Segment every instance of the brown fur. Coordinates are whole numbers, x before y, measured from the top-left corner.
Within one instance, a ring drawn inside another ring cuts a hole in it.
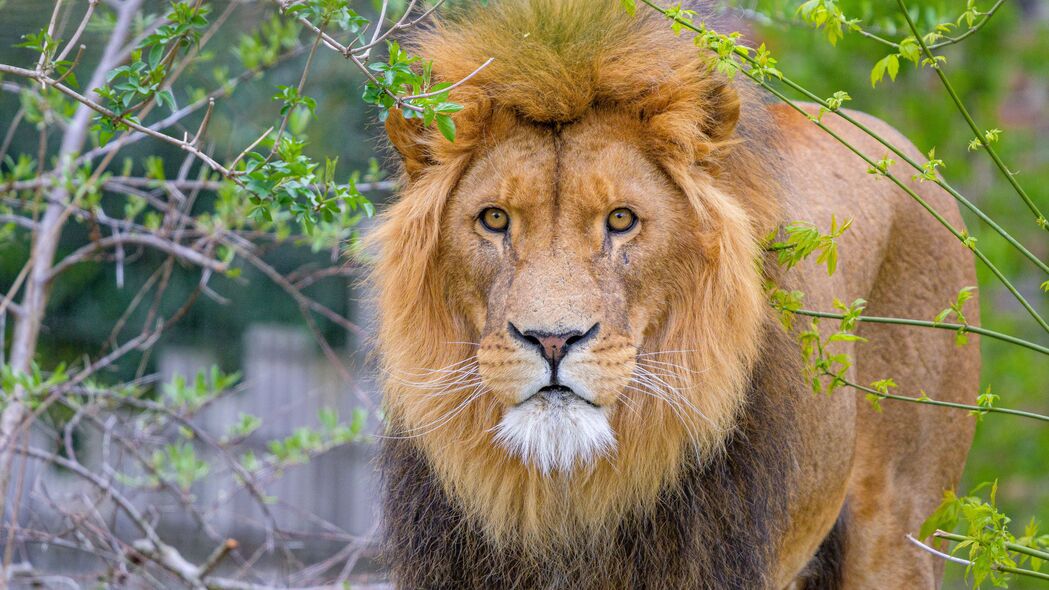
[[[630,19],[610,0],[507,0],[442,21],[415,41],[416,51],[434,60],[434,78],[455,82],[492,56],[495,62],[457,90],[456,142],[393,112],[386,129],[404,160],[407,185],[373,237],[383,250],[375,271],[381,321],[379,340],[391,427],[386,450],[390,559],[402,587],[532,588],[550,583],[588,587],[749,587],[740,581],[750,576],[756,587],[782,587],[799,576],[851,497],[843,576],[858,580],[886,568],[870,564],[866,543],[898,543],[957,477],[963,455],[909,434],[942,422],[941,415],[911,408],[889,423],[845,394],[826,400],[805,395],[788,376],[756,389],[762,366],[790,355],[762,333],[769,313],[761,291],[759,238],[785,219],[807,219],[826,226],[830,213],[857,218],[857,227],[844,238],[845,268],[831,279],[802,268],[782,281],[806,291],[810,306],[828,309],[831,297],[881,299],[885,314],[926,318],[973,275],[960,247],[937,259],[903,245],[916,232],[939,249],[950,238],[907,205],[906,197],[863,173],[862,166],[796,114],[765,108],[749,89],[714,75],[696,49],[650,12]],[[544,475],[493,442],[493,431],[538,362],[507,331],[513,323],[557,330],[600,325],[595,341],[574,355],[597,405],[610,409],[616,451],[575,472]],[[891,375],[910,386],[948,385],[941,398],[972,396],[975,360],[965,352],[954,362],[927,357],[949,349],[949,335],[919,336],[922,346],[884,351],[878,358],[859,357],[854,377],[863,382]],[[660,359],[681,402],[677,408],[628,383],[647,357]],[[900,438],[892,452],[941,458],[942,469],[902,474],[905,465],[863,452],[885,432]],[[642,228],[627,238],[606,236],[602,215],[621,205],[638,212]],[[510,232],[501,238],[479,228],[477,213],[492,204],[511,212]],[[908,551],[900,587],[938,576],[930,561]],[[731,544],[766,539],[734,568],[711,544]],[[474,388],[444,387],[437,377],[475,361]],[[907,273],[931,268],[944,284],[903,283]],[[924,195],[957,222],[957,212],[938,195]],[[971,426],[952,422],[957,441],[971,435]],[[782,465],[780,452],[790,449],[796,469]],[[660,567],[670,572],[664,584],[651,577]],[[652,551],[673,552],[657,561]],[[862,144],[854,131],[838,130]]]

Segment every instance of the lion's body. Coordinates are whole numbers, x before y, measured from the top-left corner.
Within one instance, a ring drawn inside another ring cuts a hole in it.
[[[759,242],[771,228],[797,219],[828,227],[831,215],[856,220],[840,241],[842,264],[834,275],[806,263],[781,275],[767,259],[766,271],[785,287],[803,290],[807,308],[830,310],[834,299],[867,299],[873,315],[929,318],[975,278],[967,250],[915,203],[808,121],[786,107],[767,108],[744,88],[717,78],[687,41],[674,37],[665,22],[615,13],[618,3],[577,0],[505,0],[465,21],[449,21],[418,40],[420,53],[435,59],[435,77],[454,82],[492,55],[496,61],[455,92],[467,108],[455,118],[460,131],[454,144],[394,113],[387,130],[405,161],[407,188],[376,234],[384,253],[377,267],[386,400],[393,427],[384,451],[388,559],[401,589],[422,588],[933,588],[940,568],[905,540],[960,476],[973,426],[963,413],[887,401],[879,414],[850,389],[815,397],[802,377],[798,346],[776,326],[763,295]],[[953,334],[861,324],[857,331],[871,342],[840,347],[856,360],[850,376],[861,384],[891,376],[905,393],[971,402],[978,380],[978,348],[954,349]],[[560,362],[547,365],[532,343],[566,329],[579,344]],[[638,212],[640,225],[623,234],[607,232],[602,216],[619,206]],[[915,189],[957,226],[962,221],[949,198],[917,184]],[[478,214],[495,205],[513,220],[503,233],[482,227]],[[828,114],[826,121],[869,154],[884,150]],[[868,123],[914,152],[899,134],[868,118]],[[546,428],[542,437],[530,434],[529,423]]]
[[[781,561],[780,581],[789,580],[832,526],[847,498],[844,588],[937,588],[943,562],[907,543],[905,534],[916,534],[921,523],[937,506],[944,490],[955,486],[960,476],[975,423],[966,413],[899,402],[884,402],[880,413],[852,391],[843,390],[828,398],[799,393],[799,460],[806,470],[795,493],[799,499],[792,509],[796,532],[785,537]],[[789,139],[784,148],[787,160],[800,163],[794,168],[784,219],[805,219],[827,228],[832,214],[856,219],[841,245],[844,264],[832,278],[818,268],[805,268],[785,282],[806,293],[806,308],[831,309],[833,300],[868,299],[867,315],[884,317],[933,318],[961,287],[976,284],[975,272],[968,251],[911,198],[884,179],[868,174],[855,156],[800,115],[784,107],[774,107],[778,128]],[[922,390],[935,399],[973,404],[980,376],[978,342],[957,349],[951,332],[859,324],[858,333],[869,341],[850,348],[855,362],[853,380],[862,384],[893,377],[903,395],[916,396]],[[952,199],[934,186],[909,183],[925,200],[958,228],[963,222]],[[845,122],[828,118],[827,124],[867,154],[879,154],[884,148]],[[919,160],[920,154],[905,138],[881,122],[854,112],[855,116]]]

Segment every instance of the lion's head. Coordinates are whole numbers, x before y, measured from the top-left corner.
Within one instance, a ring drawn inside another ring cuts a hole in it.
[[[543,542],[601,530],[626,511],[649,505],[684,466],[715,453],[735,423],[764,317],[758,242],[775,216],[774,188],[763,180],[768,163],[752,148],[763,114],[756,102],[739,100],[737,87],[713,72],[697,48],[673,35],[664,20],[624,14],[615,0],[506,0],[471,12],[469,19],[450,16],[416,40],[416,51],[433,60],[435,79],[460,80],[491,56],[495,61],[455,91],[453,98],[467,107],[455,117],[459,133],[453,144],[432,129],[392,112],[386,128],[405,165],[405,188],[375,234],[382,253],[375,271],[380,307],[380,349],[386,374],[385,400],[391,421],[389,436],[410,437],[430,463],[450,497],[495,539]]]

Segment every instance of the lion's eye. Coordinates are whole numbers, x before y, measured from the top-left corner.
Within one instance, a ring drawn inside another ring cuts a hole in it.
[[[509,216],[504,210],[494,207],[490,207],[483,210],[480,215],[480,219],[484,227],[489,231],[502,233],[507,230],[509,223]]]
[[[634,212],[627,208],[617,208],[610,213],[607,219],[607,226],[610,231],[616,233],[625,233],[634,227],[637,222],[637,217]]]

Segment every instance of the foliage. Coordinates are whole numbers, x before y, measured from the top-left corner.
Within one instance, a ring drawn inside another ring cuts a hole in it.
[[[818,253],[815,263],[825,265],[828,275],[833,275],[837,268],[838,258],[838,252],[836,240],[852,225],[852,219],[848,220],[839,226],[836,219],[833,215],[828,233],[822,234],[815,225],[808,222],[792,222],[782,229],[787,236],[785,240],[771,244],[768,248],[777,252],[778,263],[788,270],[814,253]]]
[[[1045,558],[1049,556],[1043,551],[1049,547],[1049,535],[1039,534],[1037,522],[1033,518],[1025,528],[1023,536],[1018,539],[1007,529],[1011,519],[997,508],[998,481],[988,484],[982,484],[971,490],[973,494],[990,487],[987,501],[978,495],[958,496],[952,491],[946,491],[942,502],[923,524],[919,534],[922,539],[935,535],[959,541],[952,549],[951,554],[965,553],[969,563],[966,567],[966,575],[970,576],[975,587],[979,588],[987,580],[997,587],[1008,587],[1009,573],[1013,573],[1021,566],[1028,564],[1033,572],[1040,572]],[[948,534],[963,523],[965,532],[961,536]]]

